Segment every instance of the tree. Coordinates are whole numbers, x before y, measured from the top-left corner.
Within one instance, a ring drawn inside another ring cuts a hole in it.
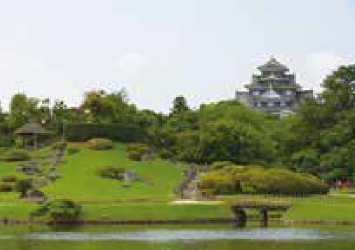
[[[67,106],[64,101],[60,100],[56,100],[52,109],[53,119],[54,122],[57,123],[63,123],[63,121],[71,119],[70,118],[70,112]]]
[[[10,111],[9,124],[10,128],[15,129],[29,121],[31,119],[39,119],[40,117],[40,112],[38,108],[39,100],[40,99],[29,97],[28,97],[24,94],[20,93],[14,95],[10,103]]]
[[[355,65],[340,67],[325,79],[323,83],[324,91],[316,98],[306,100],[301,106],[291,126],[289,126],[290,132],[288,132],[293,134],[292,139],[284,144],[285,154],[292,160],[288,164],[294,168],[301,168],[303,171],[315,173],[325,178],[330,180],[338,178],[347,179],[353,174],[355,166],[355,156],[353,152],[355,148],[355,130],[352,128],[355,121],[355,97],[354,92],[355,70]]]
[[[187,103],[187,101],[185,97],[183,96],[177,96],[173,101],[173,106],[170,113],[172,115],[182,115],[189,111],[190,109]]]

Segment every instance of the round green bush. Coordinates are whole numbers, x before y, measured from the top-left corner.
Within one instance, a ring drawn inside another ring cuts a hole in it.
[[[31,159],[31,157],[28,151],[23,149],[11,149],[13,150],[6,151],[2,157],[1,158],[2,160],[7,161],[26,161]]]
[[[65,199],[57,199],[59,200],[54,200],[47,202],[42,206],[31,212],[30,215],[31,217],[48,216],[49,222],[54,224],[59,223],[67,222],[69,223],[74,222],[78,220],[80,215],[81,215],[82,210],[81,206],[73,201]]]
[[[1,181],[4,182],[15,182],[17,181],[17,177],[13,175],[9,175],[1,177]]]
[[[21,179],[16,181],[14,188],[15,190],[16,191],[20,193],[20,197],[22,198],[26,197],[28,191],[32,189],[33,189],[33,180],[31,179]]]
[[[122,167],[107,166],[109,167],[104,167],[97,170],[97,175],[104,178],[108,178],[112,179],[123,180],[126,169]]]
[[[141,143],[131,143],[133,144],[128,145],[126,149],[127,154],[129,159],[136,161],[142,161],[146,155],[150,154],[151,152],[151,150],[148,145]]]
[[[108,150],[113,148],[114,146],[113,142],[109,139],[101,138],[96,138],[88,141],[87,144],[88,148],[95,150]]]
[[[174,154],[170,151],[166,149],[162,149],[159,154],[159,155],[162,159],[169,160],[173,158],[174,158]]]
[[[80,152],[80,149],[76,147],[69,147],[67,150],[67,154],[70,155],[72,155]]]
[[[0,183],[0,192],[12,192],[13,190],[13,186],[11,185],[2,183],[1,185]]]

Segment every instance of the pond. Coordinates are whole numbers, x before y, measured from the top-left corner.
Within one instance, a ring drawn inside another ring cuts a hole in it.
[[[281,226],[265,228],[249,227],[241,229],[228,225],[211,225],[189,226],[183,226],[85,226],[77,228],[65,229],[61,228],[53,229],[36,226],[31,228],[20,226],[0,226],[0,250],[79,250],[111,250],[115,249],[134,250],[138,249],[157,250],[216,250],[230,250],[234,249],[253,250],[283,250],[293,250],[308,249],[317,250],[342,249],[355,249],[355,227],[285,227]]]

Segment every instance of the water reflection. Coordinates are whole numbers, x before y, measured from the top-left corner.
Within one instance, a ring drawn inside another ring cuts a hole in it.
[[[343,239],[350,240],[355,240],[355,233],[352,231],[326,230],[315,228],[294,228],[283,227],[279,228],[257,228],[235,229],[155,229],[151,229],[129,232],[120,231],[107,233],[59,232],[37,233],[26,233],[18,235],[4,234],[0,236],[0,240],[24,240],[47,241],[132,241],[155,242],[193,241],[218,240],[242,240],[265,241],[308,241],[331,240],[339,240]]]

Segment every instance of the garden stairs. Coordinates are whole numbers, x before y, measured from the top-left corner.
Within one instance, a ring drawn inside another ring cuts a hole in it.
[[[202,198],[202,194],[198,188],[198,177],[201,172],[207,172],[208,170],[208,166],[195,166],[193,165],[186,169],[182,174],[186,177],[183,181],[179,186],[176,191],[177,194],[179,194],[181,199],[186,199],[197,200]]]

